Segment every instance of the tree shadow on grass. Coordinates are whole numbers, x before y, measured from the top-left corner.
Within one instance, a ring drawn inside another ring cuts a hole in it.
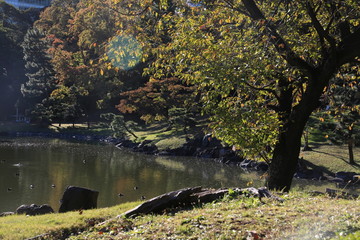
[[[335,176],[335,173],[331,171],[327,168],[323,166],[320,166],[316,165],[305,159],[302,159],[302,162],[309,168],[313,170],[315,170],[325,173],[327,175],[331,176]]]
[[[322,151],[317,150],[313,150],[313,152],[320,153],[326,155],[331,156],[343,161],[344,162],[349,165],[350,165],[355,168],[360,169],[360,164],[356,163],[354,164],[350,164],[348,159],[345,159],[344,157],[334,154]]]
[[[348,159],[338,154],[329,153],[327,152],[318,150],[320,147],[324,145],[324,143],[312,143],[311,146],[312,152],[314,152],[330,156],[335,158],[341,160],[346,163],[346,164],[358,169],[360,169],[360,163],[350,164]]]

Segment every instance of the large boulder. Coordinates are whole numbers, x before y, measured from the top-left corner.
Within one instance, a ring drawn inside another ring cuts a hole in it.
[[[97,208],[97,200],[99,193],[98,191],[93,190],[85,188],[73,186],[68,186],[65,191],[61,200],[60,199],[61,204],[59,209],[59,213],[77,210],[83,210]]]
[[[32,216],[37,215],[41,215],[50,213],[54,213],[54,211],[51,206],[50,206],[46,204],[39,206],[35,204],[30,204],[32,205],[23,205],[19,206],[16,210],[16,214],[23,214]]]

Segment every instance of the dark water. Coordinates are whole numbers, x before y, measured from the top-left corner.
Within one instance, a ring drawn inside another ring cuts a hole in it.
[[[252,181],[254,185],[262,185],[260,177],[257,173],[245,174],[240,169],[216,163],[210,160],[202,161],[194,158],[164,157],[151,156],[120,150],[111,145],[94,144],[71,142],[66,140],[33,138],[18,138],[16,139],[1,139],[0,144],[0,212],[13,211],[22,204],[50,204],[57,212],[59,207],[59,201],[65,188],[69,185],[81,186],[99,191],[98,207],[103,207],[115,205],[119,203],[138,200],[144,195],[147,199],[167,192],[185,187],[193,186],[216,187],[244,186]],[[123,193],[124,197],[118,197],[119,193]],[[138,189],[134,190],[135,185]]]
[[[158,157],[134,153],[117,149],[112,145],[82,143],[56,139],[26,138],[0,139],[0,213],[6,211],[13,211],[22,204],[50,204],[57,212],[64,189],[69,185],[85,187],[99,191],[98,207],[112,206],[120,203],[137,200],[144,196],[148,199],[164,193],[186,187],[194,186],[213,187],[233,187],[262,186],[264,182],[258,172],[246,173],[241,168],[217,163],[211,160],[203,160],[194,158],[176,157]],[[311,181],[295,181],[293,185],[296,188],[309,188],[323,191],[327,187],[335,188],[333,183]],[[119,193],[123,193],[124,197],[118,197]]]

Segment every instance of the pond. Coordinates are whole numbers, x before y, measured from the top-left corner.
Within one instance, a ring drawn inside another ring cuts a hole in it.
[[[58,139],[36,138],[2,138],[0,142],[0,212],[13,211],[22,204],[50,204],[57,213],[59,206],[59,202],[66,187],[70,185],[85,187],[99,191],[98,207],[105,207],[136,200],[140,200],[142,196],[148,199],[164,193],[186,187],[197,186],[220,188],[218,187],[246,187],[250,185],[256,187],[264,185],[261,174],[254,172],[247,173],[238,167],[221,164],[214,161],[187,157],[175,157],[153,156],[121,150],[110,144],[88,143]],[[324,189],[323,183],[308,181],[302,183],[296,182],[295,186],[300,184],[313,186],[318,185]],[[120,192],[123,196],[119,197]]]

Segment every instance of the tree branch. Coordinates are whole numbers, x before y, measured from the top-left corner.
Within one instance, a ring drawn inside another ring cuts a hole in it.
[[[309,73],[313,72],[313,67],[308,63],[304,60],[297,56],[293,50],[291,49],[289,45],[282,37],[277,31],[276,27],[271,21],[267,20],[264,15],[253,0],[242,0],[245,7],[249,13],[251,18],[254,20],[262,20],[266,27],[265,33],[264,34],[268,36],[271,42],[279,54],[291,65],[295,67],[303,69],[309,72]]]
[[[233,9],[234,9],[242,14],[246,15],[246,16],[250,17],[250,15],[245,11],[244,11],[241,9],[237,7],[235,7],[233,3],[228,0],[223,0],[224,3],[228,5],[228,8]]]
[[[113,7],[109,7],[109,9],[121,15],[128,16],[137,16],[141,15],[147,11],[149,9],[150,5],[145,6],[142,10],[141,10],[137,12],[133,12],[129,11],[128,13],[123,12]]]
[[[313,25],[320,38],[320,42],[321,42],[323,48],[325,48],[324,43],[324,39],[326,39],[329,43],[332,48],[335,48],[336,44],[335,40],[326,32],[318,20],[316,16],[316,14],[314,10],[309,2],[307,2],[306,5],[307,11],[311,19]]]

